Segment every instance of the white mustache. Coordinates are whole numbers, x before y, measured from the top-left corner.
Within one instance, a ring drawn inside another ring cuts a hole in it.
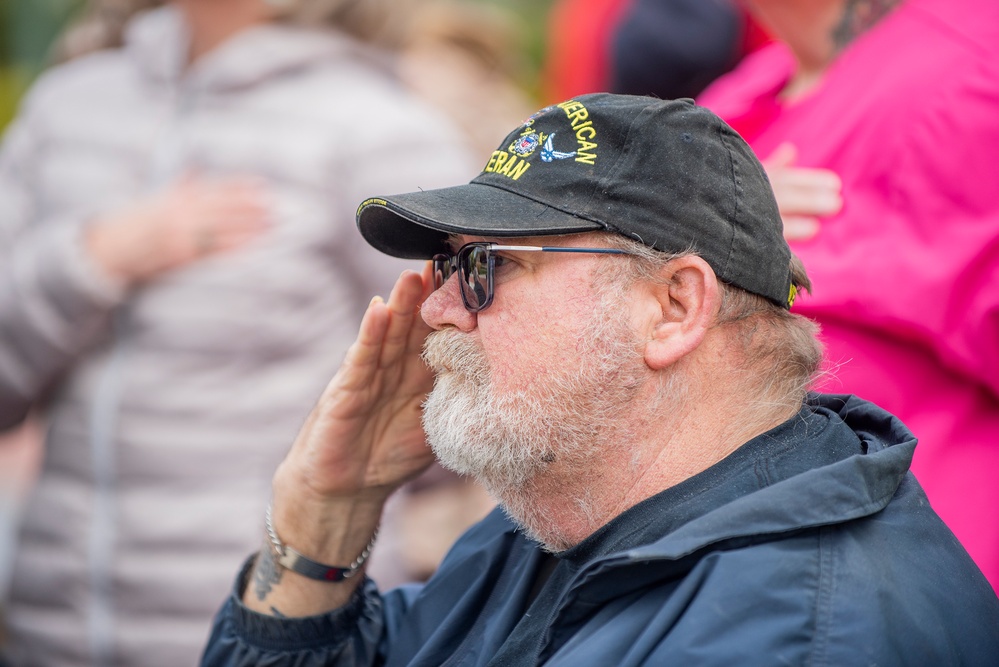
[[[457,373],[482,380],[488,379],[488,364],[481,346],[472,334],[464,333],[454,329],[446,329],[432,333],[426,338],[421,356],[425,363],[438,375],[445,372]]]

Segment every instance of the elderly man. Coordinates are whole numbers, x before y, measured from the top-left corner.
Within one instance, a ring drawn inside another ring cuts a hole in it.
[[[744,142],[713,114],[688,102],[599,94],[540,110],[509,135],[471,185],[368,200],[358,210],[358,226],[369,243],[393,256],[433,259],[424,274],[404,273],[387,302],[372,301],[355,344],[276,474],[263,549],[245,569],[216,623],[204,663],[214,665],[548,665],[779,664],[978,665],[999,656],[999,600],[907,472],[916,439],[891,415],[855,397],[805,395],[821,356],[812,323],[787,311],[807,279],[782,238],[780,218],[764,172]],[[431,463],[434,455],[446,466],[482,481],[502,506],[461,538],[428,585],[380,594],[362,573],[387,496]]]

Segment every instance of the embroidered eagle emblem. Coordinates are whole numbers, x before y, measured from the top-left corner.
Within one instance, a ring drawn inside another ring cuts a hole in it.
[[[541,151],[541,159],[545,162],[551,162],[554,160],[559,160],[571,158],[576,156],[576,151],[568,152],[558,151],[554,149],[553,142],[556,133],[552,132],[548,137],[543,144]]]

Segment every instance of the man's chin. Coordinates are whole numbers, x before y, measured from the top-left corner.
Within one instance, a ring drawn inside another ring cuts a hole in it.
[[[431,448],[437,458],[437,460],[442,467],[457,474],[471,479],[480,485],[492,494],[494,490],[506,490],[517,484],[506,477],[497,473],[497,471],[486,469],[479,463],[456,458],[449,452],[435,447],[431,441]]]
[[[428,442],[441,466],[455,473],[469,478],[478,483],[494,497],[500,497],[527,485],[545,465],[527,465],[523,463],[506,466],[498,466],[482,452],[476,457],[467,456],[468,443],[441,442],[428,433]],[[483,446],[480,441],[477,446]]]

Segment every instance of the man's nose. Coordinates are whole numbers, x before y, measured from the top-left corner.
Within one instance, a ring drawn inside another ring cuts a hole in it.
[[[424,321],[433,329],[440,330],[448,326],[453,326],[464,332],[470,332],[476,327],[477,321],[476,314],[469,312],[464,306],[460,292],[459,277],[457,273],[450,276],[441,287],[433,292],[422,305],[421,312]]]

